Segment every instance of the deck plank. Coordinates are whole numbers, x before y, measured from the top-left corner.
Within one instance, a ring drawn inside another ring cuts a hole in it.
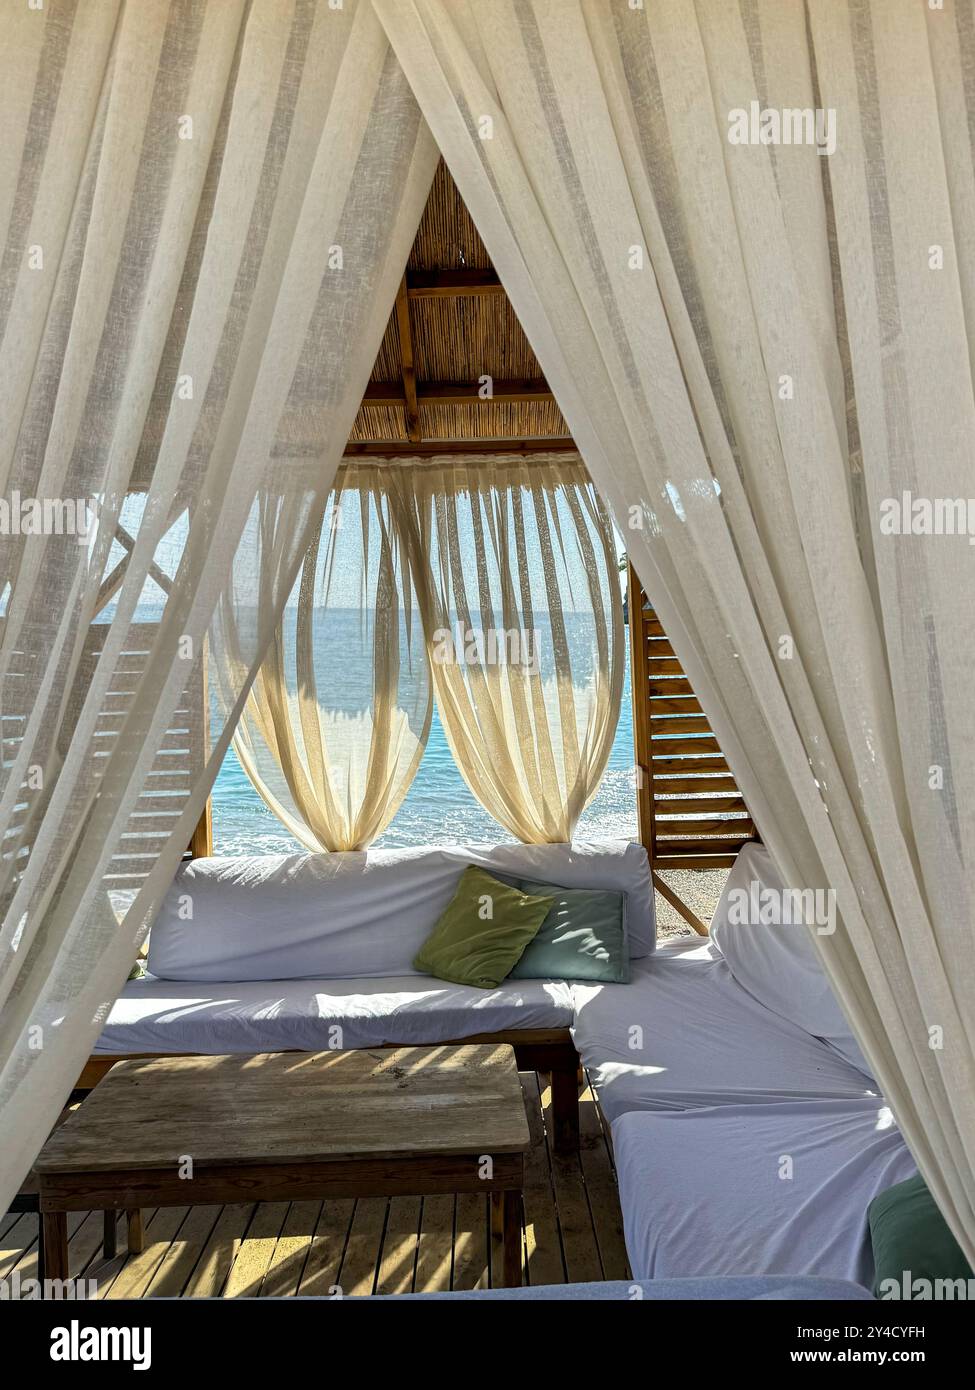
[[[325,1200],[316,1226],[297,1292],[303,1296],[332,1296],[339,1287],[339,1276],[355,1208],[355,1201],[351,1199]]]
[[[260,1297],[283,1297],[297,1293],[323,1203],[312,1201],[292,1201],[260,1289]]]
[[[223,1297],[257,1297],[271,1263],[276,1245],[289,1209],[289,1202],[259,1203],[229,1274]]]
[[[152,1277],[147,1290],[147,1297],[178,1297],[183,1293],[224,1209],[217,1205],[206,1205],[192,1208],[179,1230],[177,1238],[170,1246]]]
[[[183,1297],[217,1297],[221,1295],[243,1239],[256,1208],[252,1202],[225,1205],[183,1292]]]
[[[390,1199],[388,1216],[375,1292],[382,1294],[409,1293],[412,1289],[417,1253],[422,1199],[418,1197],[394,1197]]]
[[[452,1271],[453,1249],[454,1197],[446,1194],[423,1198],[421,1221],[414,1285],[414,1292],[431,1292],[449,1289]]]
[[[388,1198],[358,1198],[338,1281],[344,1297],[369,1295],[373,1292],[386,1220]]]
[[[526,1282],[535,1286],[566,1282],[566,1277],[549,1154],[544,1132],[537,1075],[533,1072],[521,1074],[532,1143],[526,1158],[524,1202]]]
[[[579,1154],[563,1155],[555,1153],[547,1139],[568,1282],[584,1282],[603,1279],[601,1260]],[[540,1076],[542,1104],[547,1137],[553,1133],[551,1091],[548,1077]]]
[[[489,1287],[488,1248],[488,1194],[465,1193],[457,1196],[455,1209],[453,1273],[451,1287],[457,1290],[466,1290]]]
[[[588,1083],[580,1096],[580,1158],[593,1226],[596,1237],[604,1279],[626,1280],[631,1278],[624,1238],[622,1214],[619,1206],[616,1175],[592,1090]]]
[[[500,1282],[501,1242],[491,1234],[488,1196],[476,1193],[440,1196],[378,1198],[150,1209],[146,1210],[146,1249],[130,1257],[120,1230],[118,1255],[106,1262],[102,1253],[102,1213],[69,1213],[69,1266],[73,1276],[97,1279],[99,1297],[336,1296],[475,1288]],[[611,1150],[589,1089],[582,1094],[580,1154],[554,1155],[551,1144],[551,1099],[547,1076],[520,1074],[532,1144],[526,1156],[523,1218],[525,1281],[535,1285],[575,1280],[629,1277]],[[36,1277],[38,1223],[35,1214],[9,1214],[0,1228],[0,1276],[17,1268],[22,1278]]]

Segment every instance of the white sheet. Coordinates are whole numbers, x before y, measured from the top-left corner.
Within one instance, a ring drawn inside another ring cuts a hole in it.
[[[576,1014],[573,1032],[577,1048],[594,1082],[603,1112],[610,1121],[630,1110],[676,1109],[804,1097],[858,1097],[875,1092],[874,1083],[826,1043],[764,1007],[738,984],[711,942],[694,942],[659,948],[653,957],[635,963],[629,985],[572,985]]]
[[[357,1048],[387,1044],[431,1044],[502,1029],[568,1028],[572,1020],[571,993],[566,983],[531,980],[511,982],[489,992],[416,976],[374,980],[245,982],[223,984],[164,981],[152,977],[127,983],[112,1009],[95,1053],[171,1052],[228,1053],[291,1049],[312,1051],[330,1048]]]
[[[869,1287],[874,1275],[867,1225],[867,1206],[877,1193],[913,1175],[917,1170],[888,1109],[881,1102],[866,1100],[808,1100],[771,1105],[732,1105],[692,1111],[622,1114],[612,1129],[627,1249],[633,1274],[636,1279],[705,1276],[805,1275],[849,1279]]]
[[[345,853],[196,859],[183,866],[165,896],[150,936],[148,968],[158,978],[189,981],[245,981],[386,978],[416,975],[411,963],[455,892],[464,868],[473,863],[493,872],[569,887],[624,891],[630,957],[642,957],[655,948],[654,900],[646,850],[633,842],[616,840],[537,845],[512,844],[366,851]]]

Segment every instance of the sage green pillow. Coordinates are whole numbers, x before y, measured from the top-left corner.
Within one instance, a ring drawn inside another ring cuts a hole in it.
[[[511,973],[511,978],[532,979],[555,979],[625,983],[629,981],[630,967],[625,912],[625,894],[619,891],[572,889],[517,879],[518,887],[529,894],[553,896],[552,905],[540,928]]]
[[[521,889],[502,882],[476,866],[469,866],[462,874],[456,893],[413,961],[414,969],[454,983],[487,989],[496,987],[508,975],[540,927],[552,904],[551,896],[528,896]]]
[[[939,1280],[971,1280],[973,1272],[921,1176],[917,1176],[894,1185],[876,1196],[869,1205],[868,1216],[875,1267],[875,1297],[910,1297],[910,1288],[917,1278],[933,1284]]]

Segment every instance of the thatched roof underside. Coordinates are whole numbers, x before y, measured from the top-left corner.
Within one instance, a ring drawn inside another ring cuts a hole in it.
[[[407,273],[378,354],[368,390],[350,436],[349,452],[429,450],[434,445],[470,442],[569,441],[567,427],[455,185],[441,160],[408,262]],[[491,377],[494,398],[484,399],[479,393],[483,377]]]

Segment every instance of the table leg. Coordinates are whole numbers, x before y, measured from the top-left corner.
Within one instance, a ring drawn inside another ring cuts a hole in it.
[[[113,1209],[108,1209],[103,1212],[103,1255],[106,1260],[114,1258],[117,1253],[117,1211]]]
[[[63,1280],[68,1278],[68,1250],[67,1213],[62,1211],[46,1211],[41,1214],[41,1237],[43,1246],[44,1266],[44,1277],[49,1280]]]
[[[503,1213],[502,1217],[503,1229],[503,1262],[502,1283],[503,1287],[520,1287],[522,1283],[522,1229],[521,1220],[522,1192],[518,1190],[505,1190],[502,1197]]]
[[[127,1240],[128,1250],[130,1254],[142,1253],[144,1246],[144,1233],[143,1212],[140,1208],[126,1210],[127,1224]]]

